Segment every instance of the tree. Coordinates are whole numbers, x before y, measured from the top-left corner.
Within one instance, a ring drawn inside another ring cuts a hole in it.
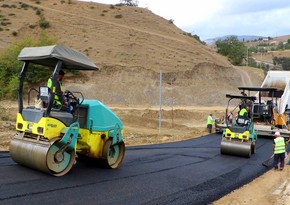
[[[201,41],[200,37],[198,35],[195,34],[191,36],[196,39],[196,40],[204,45],[207,44],[203,41]]]
[[[15,43],[3,50],[0,54],[0,98],[17,98],[18,80],[18,75],[23,63],[17,60],[17,58],[20,52],[24,47],[37,46],[41,46],[52,45],[56,43],[56,38],[47,36],[45,33],[42,33],[39,39],[36,40],[30,37],[25,38],[20,41]],[[30,79],[29,83],[37,83],[41,82],[46,81],[49,76],[48,69],[42,69],[42,67],[37,65],[31,65],[32,68],[30,72],[27,72],[28,79]]]
[[[286,57],[274,57],[273,60],[273,64],[276,65],[281,65],[283,70],[290,70],[290,58]]]
[[[224,40],[218,40],[216,43],[217,48],[217,52],[225,56],[227,56],[230,61],[233,65],[241,65],[247,54],[247,49],[243,42],[240,42],[236,36],[231,36],[229,37],[228,37]]]
[[[139,2],[137,1],[139,0],[120,0],[120,4],[122,5],[131,6],[138,7]]]

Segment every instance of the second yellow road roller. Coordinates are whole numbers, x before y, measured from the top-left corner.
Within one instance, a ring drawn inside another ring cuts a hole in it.
[[[236,155],[245,157],[249,157],[256,152],[256,148],[257,134],[255,133],[253,119],[253,103],[256,98],[255,96],[243,96],[233,95],[227,94],[226,97],[229,98],[226,110],[226,127],[223,132],[222,137],[220,150],[221,154]],[[230,102],[234,102],[238,104],[235,106],[234,110],[239,107],[239,110],[237,114],[231,125],[227,119],[228,113],[230,106]]]

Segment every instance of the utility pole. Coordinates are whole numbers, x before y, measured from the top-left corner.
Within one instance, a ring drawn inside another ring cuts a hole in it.
[[[159,116],[159,134],[160,134],[162,123],[162,70],[160,70],[160,86],[159,90],[160,88],[159,94],[160,92],[160,97],[159,95],[160,99],[160,103]]]
[[[173,96],[173,78],[169,79],[171,80],[171,98],[172,102],[171,100],[172,111],[171,116],[172,114],[172,126],[171,126],[173,129],[174,125],[174,121],[173,119],[174,117],[173,118],[174,114],[173,110],[174,112],[173,107],[173,101],[174,103]]]
[[[247,46],[247,68],[249,65],[249,48]]]

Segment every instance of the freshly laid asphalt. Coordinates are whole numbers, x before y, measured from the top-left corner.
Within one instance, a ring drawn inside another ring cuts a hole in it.
[[[111,170],[82,162],[78,162],[66,176],[56,177],[18,165],[10,157],[9,152],[0,152],[0,204],[25,204],[29,205],[64,204],[120,204],[129,205],[146,204],[151,205],[156,204],[174,204],[178,205],[185,204],[209,204],[237,188],[253,180],[273,167],[263,167],[261,163],[272,155],[272,139],[259,138],[257,142],[257,153],[248,158],[220,154],[221,134],[212,134],[194,139],[179,142],[153,145],[126,147],[126,152],[123,164],[119,169]]]

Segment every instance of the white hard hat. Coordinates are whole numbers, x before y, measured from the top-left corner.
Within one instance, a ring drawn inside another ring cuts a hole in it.
[[[275,134],[275,136],[280,136],[280,132],[276,131]]]

